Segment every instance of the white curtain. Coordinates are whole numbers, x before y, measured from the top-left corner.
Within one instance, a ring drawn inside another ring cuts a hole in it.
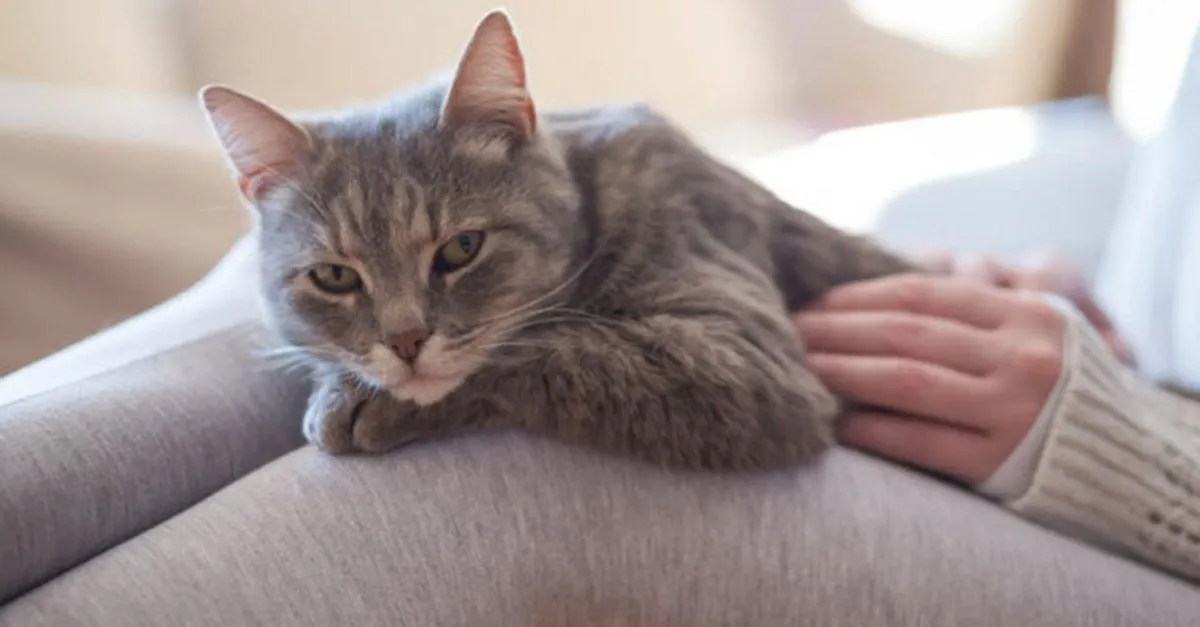
[[[1135,349],[1141,369],[1153,378],[1200,390],[1200,38],[1195,39],[1169,118],[1161,134],[1148,143],[1135,160],[1120,214],[1117,218],[1097,280],[1097,297]]]

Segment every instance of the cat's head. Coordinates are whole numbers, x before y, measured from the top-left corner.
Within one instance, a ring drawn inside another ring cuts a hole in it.
[[[480,21],[451,81],[430,86],[377,106],[293,121],[257,100],[224,87],[210,86],[201,91],[201,99],[246,199],[256,213],[262,261],[261,280],[268,314],[282,337],[314,359],[337,365],[401,399],[426,404],[440,400],[496,354],[495,349],[510,341],[528,315],[554,304],[575,267],[579,198],[562,155],[551,136],[539,130],[516,37],[505,13],[496,10]]]

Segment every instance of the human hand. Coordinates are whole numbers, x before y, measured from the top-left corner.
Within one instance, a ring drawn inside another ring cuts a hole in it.
[[[832,391],[855,404],[839,424],[839,439],[850,446],[940,473],[973,485],[983,482],[1008,458],[1037,418],[1059,378],[1063,359],[1064,318],[1053,306],[1030,292],[1005,289],[959,277],[927,275],[900,275],[845,285],[830,291],[811,308],[794,316],[795,326],[809,348],[809,366]]]
[[[1136,360],[1132,349],[1116,329],[1111,319],[1096,302],[1082,274],[1073,266],[1057,256],[1044,254],[1033,256],[1024,263],[1016,266],[1003,264],[988,256],[977,256],[964,260],[947,253],[930,253],[918,256],[918,261],[931,271],[943,274],[962,277],[999,287],[1055,294],[1069,301],[1099,333],[1115,356],[1125,364],[1134,365]]]

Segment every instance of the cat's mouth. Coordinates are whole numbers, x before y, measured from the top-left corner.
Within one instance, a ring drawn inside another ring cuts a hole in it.
[[[439,401],[461,385],[479,364],[479,359],[470,353],[446,350],[443,338],[436,334],[427,341],[419,357],[412,362],[399,359],[391,350],[381,345],[373,347],[364,365],[364,374],[380,388],[387,391],[398,400],[414,402],[419,405],[427,405]]]

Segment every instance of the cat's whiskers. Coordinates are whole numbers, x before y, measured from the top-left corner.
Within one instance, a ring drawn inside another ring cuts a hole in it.
[[[523,354],[503,353],[503,349],[516,349],[553,350],[556,345],[551,342],[538,342],[502,340],[497,342],[480,346],[479,349],[487,353],[486,362],[489,366],[519,366],[527,362],[531,356],[527,353]]]
[[[472,342],[490,332],[496,331],[498,326],[503,330],[502,324],[521,315],[518,323],[540,314],[558,309],[561,305],[553,305],[529,311],[532,308],[536,307],[555,295],[578,279],[597,258],[597,254],[594,254],[586,260],[570,275],[553,288],[534,298],[505,312],[495,315],[480,322],[476,329],[454,339],[450,342],[452,347],[459,347]]]
[[[379,392],[379,387],[365,377],[360,373],[352,373],[355,375],[352,379],[357,392],[369,392],[372,394]]]
[[[274,356],[264,360],[263,365],[265,369],[274,372],[281,372],[287,374],[306,371],[312,368],[312,364],[307,355],[296,354],[282,355]]]
[[[541,343],[519,342],[503,341],[483,346],[482,349],[492,352],[504,349],[521,348],[546,349],[551,349],[555,346],[550,343]]]
[[[562,309],[552,313],[563,314],[555,317],[533,317],[521,320],[516,324],[504,330],[510,333],[519,332],[539,325],[569,322],[578,322],[591,323],[599,325],[615,325],[616,322],[596,315],[576,310]]]
[[[572,309],[556,305],[535,310],[520,316],[501,320],[482,326],[467,334],[456,338],[449,344],[448,348],[455,349],[475,341],[488,334],[497,335],[511,335],[537,325],[559,322],[589,322],[601,324],[610,324],[614,322],[599,315],[580,310]],[[548,315],[554,315],[557,317],[544,317]]]
[[[539,320],[542,315],[567,311],[572,311],[559,305],[552,305],[500,320],[488,325],[480,330],[495,329],[499,329],[509,331],[528,322]]]
[[[480,326],[485,326],[495,321],[504,319],[519,315],[528,310],[539,305],[555,295],[578,279],[597,258],[597,254],[593,254],[575,271],[556,286],[545,293],[505,312],[484,320],[480,322]]]
[[[579,322],[593,324],[605,324],[616,325],[616,321],[610,320],[585,312],[559,307],[548,307],[506,324],[493,325],[473,335],[476,339],[483,336],[483,332],[491,331],[492,340],[473,349],[485,353],[488,363],[520,365],[525,359],[517,358],[510,360],[496,354],[498,350],[509,348],[525,348],[543,350],[553,350],[556,345],[552,342],[526,337],[513,338],[512,336],[537,325],[561,322]],[[543,312],[557,314],[553,317],[542,317]],[[462,342],[449,349],[461,348],[466,342]]]
[[[253,354],[263,360],[264,364],[270,367],[273,371],[287,373],[302,371],[311,371],[316,366],[316,362],[322,362],[349,369],[359,380],[365,375],[360,371],[366,367],[357,356],[331,347],[291,345],[281,345],[254,350]]]
[[[314,351],[300,347],[287,345],[261,349],[253,351],[254,356],[269,362],[287,367],[291,365],[298,364],[302,365],[306,362],[310,361],[316,354]]]

